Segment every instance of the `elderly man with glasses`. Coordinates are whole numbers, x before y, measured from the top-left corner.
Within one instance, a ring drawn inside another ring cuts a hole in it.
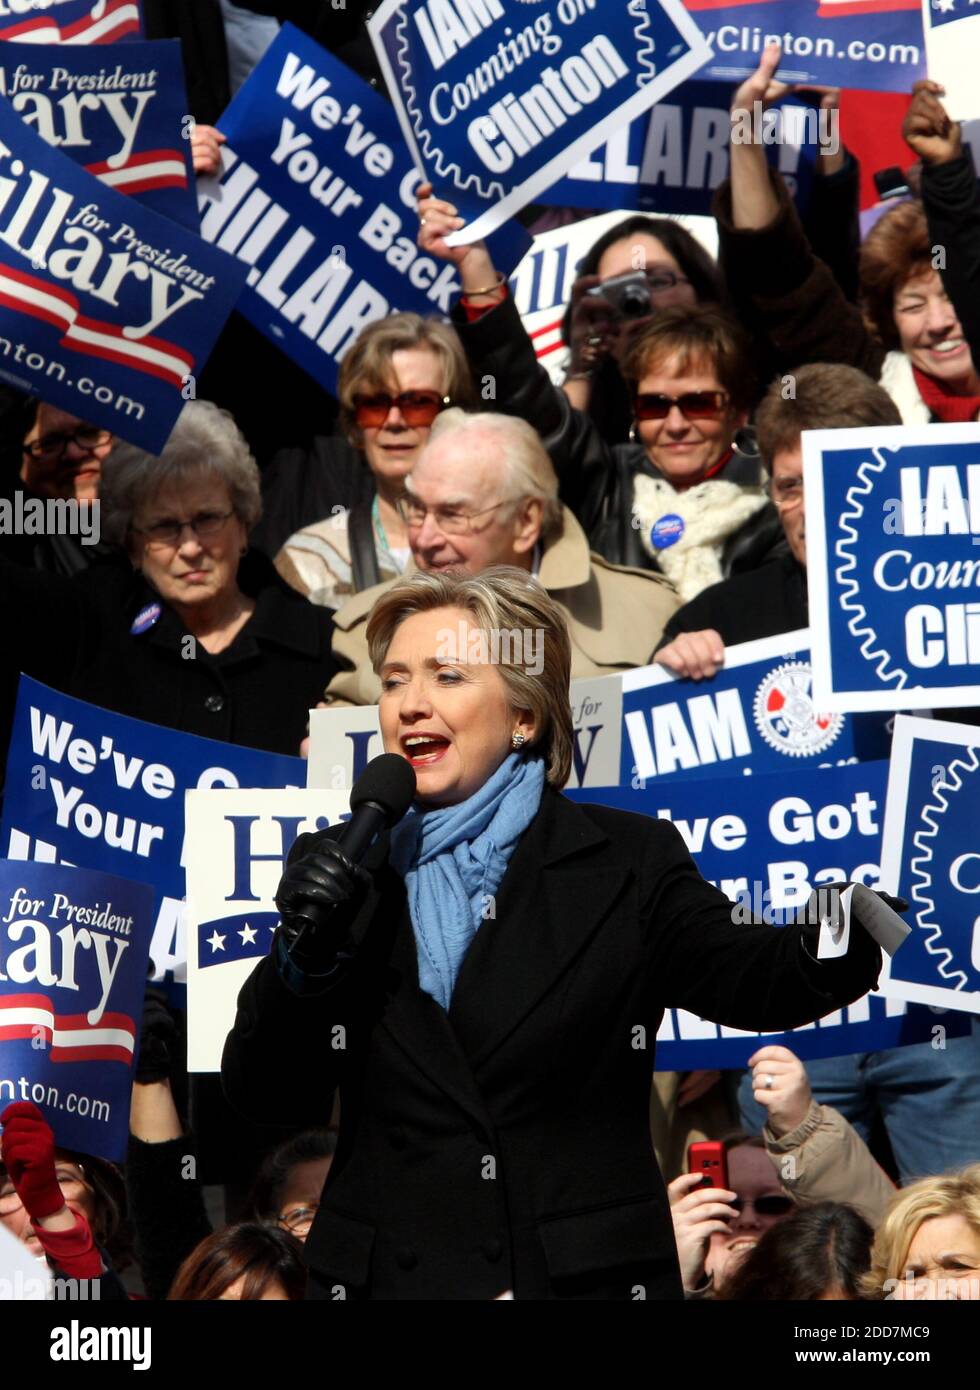
[[[432,428],[429,441],[407,479],[400,506],[412,555],[406,571],[461,570],[474,575],[494,565],[514,565],[533,573],[561,606],[572,636],[572,678],[610,674],[647,663],[678,600],[671,585],[656,573],[619,567],[590,552],[585,534],[569,510],[559,503],[557,478],[536,432],[525,422],[509,416],[465,413],[453,408],[442,413]],[[368,657],[365,629],[373,604],[391,586],[391,581],[356,594],[335,614],[334,654],[342,668],[326,690],[326,704],[370,704],[378,702],[380,687]]]

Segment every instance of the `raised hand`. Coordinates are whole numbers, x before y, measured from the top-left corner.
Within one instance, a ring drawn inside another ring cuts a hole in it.
[[[917,156],[926,164],[942,164],[958,158],[962,153],[961,130],[959,124],[951,120],[939,98],[944,94],[944,88],[936,81],[922,80],[914,84],[912,102],[904,118],[902,129],[903,138]]]

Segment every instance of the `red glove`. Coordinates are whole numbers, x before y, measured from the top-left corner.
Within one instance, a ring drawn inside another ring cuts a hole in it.
[[[0,1116],[3,1132],[0,1141],[0,1154],[24,1208],[34,1222],[55,1214],[66,1205],[56,1176],[54,1135],[39,1109],[31,1102],[14,1102]]]

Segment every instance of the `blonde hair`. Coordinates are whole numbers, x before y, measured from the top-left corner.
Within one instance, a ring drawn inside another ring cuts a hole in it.
[[[922,1224],[929,1219],[956,1215],[963,1218],[976,1236],[980,1239],[980,1162],[951,1173],[925,1178],[896,1193],[878,1226],[871,1255],[871,1267],[862,1284],[862,1293],[867,1299],[885,1299],[888,1284],[902,1281],[911,1244]]]
[[[569,779],[572,764],[573,726],[569,693],[571,657],[570,641],[563,613],[539,583],[525,571],[511,566],[494,566],[474,576],[457,572],[419,572],[394,584],[374,605],[367,624],[366,635],[373,669],[379,673],[396,630],[409,616],[445,607],[458,608],[470,614],[483,634],[533,631],[544,654],[540,674],[529,671],[512,644],[497,643],[501,656],[498,667],[515,710],[531,710],[537,728],[531,746],[545,759],[548,782],[560,789]]]
[[[506,469],[504,486],[515,504],[524,497],[542,501],[541,539],[546,544],[561,535],[563,528],[562,506],[558,499],[559,485],[553,464],[537,433],[529,423],[516,417],[494,412],[469,413],[456,407],[442,411],[433,424],[425,449],[453,432],[471,436],[470,451],[480,436],[485,436],[496,449],[496,461]]]

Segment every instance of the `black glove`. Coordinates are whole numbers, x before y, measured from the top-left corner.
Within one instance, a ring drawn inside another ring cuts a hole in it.
[[[151,987],[146,990],[141,1025],[139,1059],[133,1078],[134,1082],[144,1084],[169,1080],[176,1057],[178,1045],[178,1032],[176,1023],[168,1008],[166,996],[163,991]]]
[[[327,837],[319,837],[312,847],[287,864],[275,898],[281,921],[281,931],[291,958],[298,968],[320,974],[347,940],[350,925],[372,880],[365,870],[353,863],[336,841]]]
[[[818,886],[816,890],[819,905],[823,908],[832,907],[835,914],[837,909],[840,894],[852,886],[852,882],[846,880]],[[819,933],[819,924],[808,920],[805,925],[809,930],[804,933],[803,942],[805,952],[813,960],[819,963],[816,950]],[[890,895],[880,890],[871,890],[894,912],[903,913],[909,910],[909,903],[904,899]],[[878,951],[877,945],[869,935],[862,933],[871,949]]]

